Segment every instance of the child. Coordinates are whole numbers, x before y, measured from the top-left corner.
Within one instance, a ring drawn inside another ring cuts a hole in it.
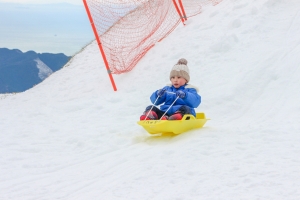
[[[164,104],[160,106],[160,109],[155,106],[151,105],[147,107],[142,116],[140,116],[140,120],[178,120],[182,119],[183,115],[188,114],[196,115],[194,108],[198,107],[201,102],[201,96],[197,93],[198,89],[194,86],[187,84],[190,80],[189,71],[187,64],[187,59],[182,58],[173,67],[170,73],[170,80],[172,84],[165,87],[156,91],[151,95],[150,99],[153,104],[156,105]],[[175,100],[178,96],[178,98],[175,102]],[[164,116],[164,114],[167,110],[167,112]]]

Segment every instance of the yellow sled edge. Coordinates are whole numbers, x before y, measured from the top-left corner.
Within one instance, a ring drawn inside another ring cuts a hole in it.
[[[148,120],[138,121],[137,123],[143,127],[147,132],[151,134],[168,133],[179,134],[187,131],[190,130],[203,127],[204,125],[209,119],[206,118],[205,113],[196,113],[196,118],[192,115],[184,115],[182,119],[180,120]]]

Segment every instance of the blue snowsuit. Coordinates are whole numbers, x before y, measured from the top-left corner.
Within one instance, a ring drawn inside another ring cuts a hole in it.
[[[191,85],[187,84],[185,84],[185,85],[178,88],[176,88],[173,86],[166,86],[162,89],[166,89],[166,91],[163,96],[160,97],[155,104],[156,105],[164,104],[160,106],[160,110],[165,112],[170,106],[174,101],[176,98],[175,92],[179,90],[183,90],[186,94],[184,98],[178,98],[176,101],[168,111],[167,114],[169,116],[175,113],[180,107],[184,105],[189,107],[191,112],[195,117],[196,115],[195,108],[199,106],[201,102],[201,96],[197,93],[197,89]],[[158,96],[156,91],[151,95],[150,99],[153,105]]]

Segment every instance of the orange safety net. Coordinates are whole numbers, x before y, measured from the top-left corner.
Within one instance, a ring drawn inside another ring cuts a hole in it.
[[[87,4],[90,13],[97,32],[96,35],[100,37],[102,47],[108,63],[109,65],[109,73],[118,74],[130,71],[147,52],[151,48],[158,42],[172,32],[181,21],[181,17],[176,9],[176,5],[180,8],[180,12],[184,13],[180,4],[182,5],[187,16],[188,17],[201,13],[201,7],[208,4],[215,5],[223,0],[84,0]]]

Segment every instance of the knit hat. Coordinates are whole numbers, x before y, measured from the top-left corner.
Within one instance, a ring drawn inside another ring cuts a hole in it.
[[[187,60],[183,58],[182,58],[177,62],[178,63],[174,65],[170,73],[170,79],[175,76],[180,77],[184,77],[182,78],[186,79],[187,83],[188,83],[190,79],[188,66],[187,65]]]

